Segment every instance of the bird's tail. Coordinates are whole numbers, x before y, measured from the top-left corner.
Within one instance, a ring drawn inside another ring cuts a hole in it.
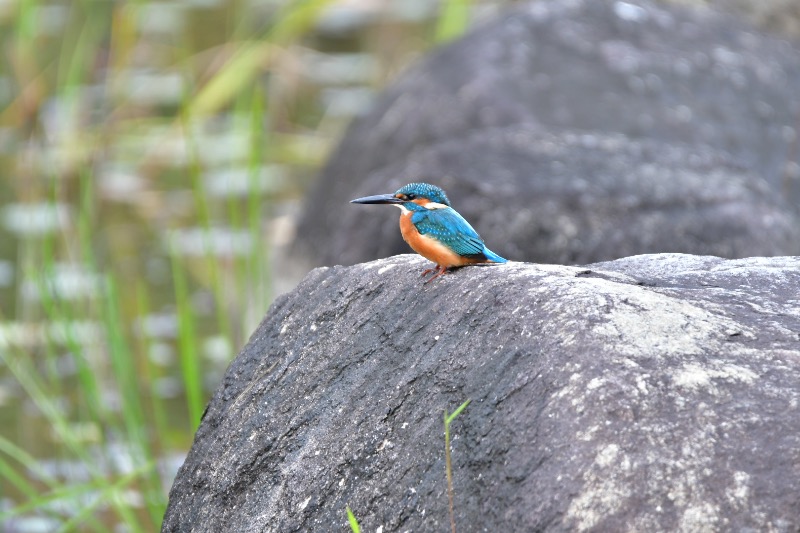
[[[506,263],[508,260],[498,255],[487,248],[484,248],[483,253],[487,260],[496,263]]]

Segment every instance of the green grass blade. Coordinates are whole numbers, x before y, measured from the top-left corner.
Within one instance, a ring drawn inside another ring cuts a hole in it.
[[[346,510],[349,524],[353,533],[360,533],[360,526],[357,519],[351,509],[347,505]]]
[[[281,46],[296,42],[300,37],[311,29],[324,9],[334,2],[331,0],[300,0],[286,3],[284,8],[277,13],[274,19],[275,23],[269,30],[266,36],[266,40]]]
[[[270,63],[283,46],[297,41],[300,36],[309,31],[322,12],[334,0],[302,0],[289,3],[274,16],[275,22],[261,38],[240,42],[228,61],[203,87],[188,104],[185,115],[194,117],[214,113],[229,105],[244,88],[250,85],[257,74],[268,69]]]
[[[436,43],[443,43],[459,37],[465,32],[469,25],[470,9],[472,4],[471,0],[445,0],[441,6],[441,12],[438,18],[435,39]]]
[[[192,187],[199,223],[203,230],[206,265],[210,273],[210,286],[214,295],[216,316],[218,328],[224,337],[228,339],[232,338],[232,328],[229,317],[226,311],[226,292],[220,269],[220,261],[211,243],[212,227],[212,219],[208,195],[205,191],[201,177],[200,158],[194,143],[190,143],[193,152],[191,173]],[[187,121],[186,130],[190,129]]]
[[[457,408],[453,413],[449,415],[445,414],[445,425],[447,426],[468,406],[472,399],[468,399]]]
[[[7,352],[0,351],[0,358],[12,373],[17,381],[39,410],[49,422],[58,438],[65,443],[66,447],[64,453],[68,452],[79,460],[93,479],[101,483],[106,483],[106,474],[101,471],[96,458],[87,447],[83,445],[79,437],[72,428],[69,420],[49,394],[46,384],[42,381],[27,354],[20,354],[16,356],[10,356]],[[120,515],[125,515],[130,512],[123,506],[112,500],[111,504]],[[134,515],[130,517],[134,520],[126,525],[136,532],[141,530]]]
[[[262,198],[257,192],[257,175],[263,161],[270,160],[269,145],[269,131],[264,129],[262,124],[268,112],[265,103],[268,95],[258,88],[253,93],[250,105],[250,128],[252,141],[248,165],[250,174],[249,183],[250,191],[247,198],[247,220],[248,230],[254,243],[259,243],[263,241],[262,221]],[[255,251],[249,255],[245,271],[239,273],[241,281],[240,287],[244,294],[249,294],[253,296],[256,302],[269,302],[271,298],[270,289],[270,273],[268,269],[270,257],[270,246],[257,246]],[[246,340],[260,318],[260,313],[254,313],[258,315],[254,324],[246,320],[242,321],[241,339]],[[249,280],[251,286],[247,286],[245,280]]]
[[[99,383],[102,378],[101,371],[87,359],[89,348],[78,343],[70,328],[67,336],[68,346],[76,363],[78,377],[80,384],[81,396],[88,412],[88,418],[100,425],[112,425],[112,418],[106,416]],[[93,249],[92,237],[94,233],[93,224],[97,200],[94,193],[94,181],[90,171],[83,171],[80,177],[80,193],[77,223],[78,243],[80,251],[79,256],[84,268],[91,273],[99,272]],[[71,317],[97,316],[97,312],[87,307],[83,310],[71,309],[67,316]]]
[[[88,505],[82,508],[80,512],[73,516],[62,526],[61,531],[73,531],[87,519],[100,506],[110,501],[122,517],[127,528],[135,533],[143,531],[138,524],[138,520],[128,504],[120,495],[121,490],[131,484],[156,466],[152,463],[146,463],[141,467],[120,478],[119,480],[109,486],[105,486]]]
[[[239,49],[234,52],[233,56],[227,63],[209,82],[205,84],[197,94],[190,102],[185,114],[191,117],[195,117],[214,113],[229,105],[244,88],[251,84],[256,75],[266,69],[275,52],[274,46],[268,43],[258,42],[246,42],[239,45]]]
[[[449,511],[452,533],[456,533],[456,529],[454,507],[454,493],[452,477],[451,451],[450,448],[450,423],[467,407],[471,400],[469,398],[457,408],[452,414],[448,415],[446,408],[444,414],[445,444],[445,456],[446,476],[448,493],[449,507]]]
[[[191,428],[195,430],[199,423],[204,408],[202,386],[202,378],[196,341],[194,318],[191,311],[192,307],[189,297],[186,274],[181,264],[174,245],[170,242],[172,268],[176,307],[178,315],[178,347],[180,364]]]
[[[116,280],[108,275],[105,280],[104,295],[104,310],[106,338],[108,346],[108,354],[115,379],[121,395],[121,412],[129,441],[136,461],[143,461],[149,458],[148,449],[149,449],[143,405],[138,380],[139,373],[134,359],[124,332],[122,328],[124,323],[120,314],[119,291]]]
[[[69,421],[56,402],[49,394],[49,389],[37,370],[26,354],[20,354],[15,357],[0,350],[0,360],[2,360],[37,408],[46,418],[51,425],[56,435],[66,444],[67,450],[86,462],[91,468],[94,463],[90,458],[88,452],[81,444],[79,438],[71,428]]]
[[[38,461],[34,456],[4,437],[0,435],[0,452],[6,455],[28,470],[38,479],[50,487],[54,487],[57,483],[46,471],[42,469]],[[6,463],[9,469],[12,467]]]
[[[156,438],[151,446],[150,451],[153,458],[160,457],[165,450],[171,430],[168,420],[168,412],[167,407],[156,390],[154,390],[154,386],[160,376],[160,372],[149,356],[150,341],[146,335],[140,335],[140,351],[142,355],[140,359],[144,361],[144,379],[148,386],[147,396],[150,398],[148,423],[152,424]],[[146,478],[147,482],[143,488],[146,507],[153,523],[159,524],[166,510],[167,500],[163,490],[163,482],[161,473],[158,468],[152,468],[147,474]],[[139,282],[137,286],[137,316],[148,316],[150,309],[147,291],[143,282]]]
[[[37,497],[40,491],[34,484],[29,481],[28,477],[21,475],[6,461],[0,457],[0,479],[8,483],[31,500]],[[1,524],[4,517],[4,513],[0,513],[0,522]]]

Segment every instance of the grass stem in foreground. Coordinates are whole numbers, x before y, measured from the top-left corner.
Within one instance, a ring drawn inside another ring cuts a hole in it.
[[[450,432],[449,430],[451,422],[465,409],[471,400],[469,398],[457,408],[452,414],[448,415],[446,408],[444,414],[445,440],[445,448],[446,470],[449,504],[449,513],[452,533],[456,533],[456,528],[454,512],[454,495],[452,479],[451,453],[450,450]]]
[[[349,507],[348,505],[346,508],[348,519],[349,524],[353,533],[360,533],[360,526],[357,519]]]
[[[468,400],[463,403],[450,415],[447,414],[447,409],[444,410],[444,455],[445,469],[447,472],[447,496],[450,501],[450,527],[453,533],[456,533],[456,519],[455,512],[453,508],[453,468],[450,459],[450,424],[469,404],[473,400]]]

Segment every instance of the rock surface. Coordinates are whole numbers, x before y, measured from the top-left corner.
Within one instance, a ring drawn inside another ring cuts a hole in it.
[[[390,192],[408,181],[429,180],[446,188],[456,206],[468,220],[475,220],[498,208],[508,217],[530,208],[533,195],[548,208],[550,227],[539,227],[540,219],[532,219],[529,226],[504,226],[497,221],[477,231],[502,236],[513,259],[555,262],[576,262],[606,260],[637,253],[662,252],[706,253],[733,257],[800,253],[800,224],[780,196],[800,202],[800,168],[797,164],[800,106],[800,50],[790,43],[755,33],[731,17],[706,10],[691,10],[644,1],[577,0],[568,2],[534,2],[476,30],[463,39],[431,54],[386,91],[369,114],[355,121],[317,183],[300,224],[298,250],[321,264],[349,264],[407,250],[390,224],[365,223],[361,215],[350,215],[347,201],[360,195]],[[599,225],[614,225],[615,209],[631,198],[641,212],[648,207],[664,220],[659,235],[641,235],[647,228],[634,221],[620,230],[629,247],[622,251],[590,245],[576,253],[574,235],[596,230],[582,225],[581,206],[550,192],[583,186],[598,191],[610,183],[608,165],[595,172],[593,155],[571,140],[587,133],[601,139],[613,138],[618,153],[606,156],[626,159],[621,179],[599,194],[603,200],[615,194],[626,195],[589,215],[597,219],[610,213]],[[707,235],[699,218],[723,227],[732,216],[752,230],[722,236],[713,228]],[[537,130],[551,135],[527,133],[531,144],[557,145],[553,153],[535,145],[524,154],[511,132]],[[698,204],[719,204],[719,219],[681,216]],[[715,175],[712,190],[673,177],[684,170],[701,178],[705,172]],[[741,189],[744,177],[757,192],[731,199],[727,189]],[[670,188],[674,201],[664,206],[658,188]],[[764,224],[765,219],[794,219],[790,226]],[[642,185],[629,193],[623,188],[640,176]],[[469,203],[476,192],[487,194],[486,198]],[[773,251],[763,252],[765,242],[774,241]],[[709,167],[706,162],[715,158],[721,164]]]
[[[449,527],[444,461],[442,415],[469,398],[473,401],[451,426],[456,519],[460,531],[798,531],[800,519],[800,257],[732,259],[667,254],[634,257],[583,267],[517,264],[465,268],[425,286],[418,275],[427,262],[415,256],[399,256],[362,265],[315,269],[294,292],[279,298],[230,368],[209,406],[190,453],[171,490],[163,531],[347,531],[345,506],[350,505],[365,531],[443,531]]]

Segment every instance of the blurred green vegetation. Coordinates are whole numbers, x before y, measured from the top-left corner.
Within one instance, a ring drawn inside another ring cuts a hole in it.
[[[466,27],[473,1],[371,2],[218,0],[111,2],[95,0],[57,1],[13,0],[0,3],[0,326],[0,528],[9,531],[153,531],[160,526],[171,481],[189,446],[205,405],[225,367],[265,313],[276,289],[293,281],[276,279],[275,257],[291,239],[292,210],[349,120],[368,106],[371,95],[407,63],[437,42],[456,38]]]

